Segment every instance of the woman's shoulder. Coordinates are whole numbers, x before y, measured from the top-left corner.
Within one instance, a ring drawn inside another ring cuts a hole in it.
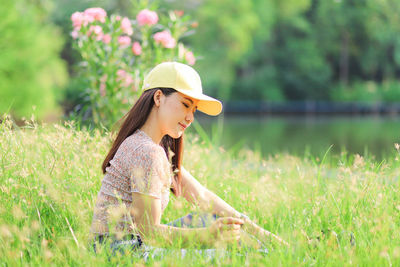
[[[123,149],[129,152],[123,156],[123,160],[126,164],[126,168],[130,170],[130,171],[139,169],[146,172],[150,172],[156,170],[161,173],[165,177],[170,171],[170,164],[163,148],[159,145],[153,142],[153,140],[142,131],[138,130],[132,135],[126,138],[125,148]]]
[[[166,158],[166,155],[163,148],[155,143],[153,141],[149,136],[142,131],[138,129],[135,133],[126,138],[121,145],[120,149],[127,151],[133,156],[139,159],[148,160],[146,161],[153,160],[158,160]]]

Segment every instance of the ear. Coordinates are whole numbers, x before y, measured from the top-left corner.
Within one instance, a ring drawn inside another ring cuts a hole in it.
[[[154,94],[154,95],[153,99],[156,107],[159,107],[161,102],[161,98],[163,95],[162,91],[161,90],[157,90]]]

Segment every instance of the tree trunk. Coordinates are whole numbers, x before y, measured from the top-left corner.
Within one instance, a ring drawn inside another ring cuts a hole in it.
[[[340,81],[342,85],[347,85],[348,83],[349,69],[349,35],[347,31],[343,31],[342,34],[341,42],[340,61],[340,68],[339,73]]]

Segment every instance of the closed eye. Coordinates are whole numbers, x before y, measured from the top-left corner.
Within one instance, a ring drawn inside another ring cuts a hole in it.
[[[191,105],[184,103],[186,102],[182,102],[182,104],[183,104],[185,108],[189,108],[190,106]],[[197,110],[197,106],[196,106],[193,111],[193,114],[195,114]]]

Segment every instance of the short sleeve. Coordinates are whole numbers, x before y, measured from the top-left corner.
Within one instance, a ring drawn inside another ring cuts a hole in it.
[[[166,165],[165,166],[166,156],[162,154],[164,153],[157,150],[153,149],[149,151],[149,149],[143,149],[142,151],[138,151],[139,153],[135,156],[135,160],[133,160],[130,170],[131,178],[131,192],[135,192],[151,196],[156,198],[161,199],[162,192],[167,185],[167,178],[165,169]]]

